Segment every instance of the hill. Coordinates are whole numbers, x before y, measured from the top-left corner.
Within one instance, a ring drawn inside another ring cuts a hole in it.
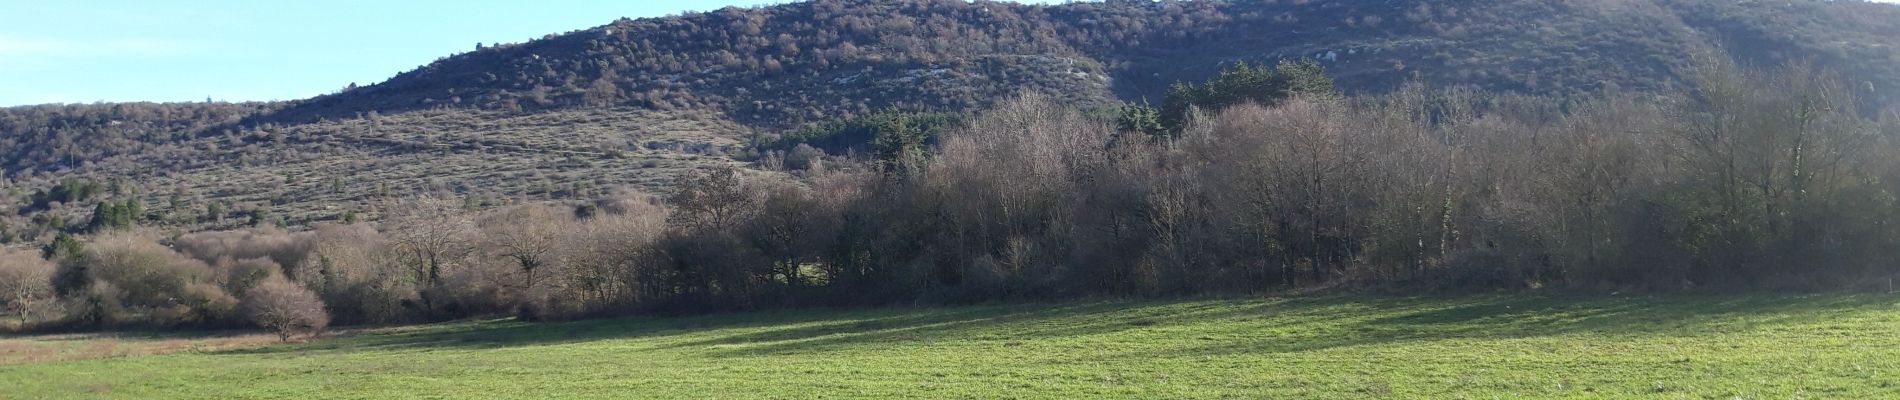
[[[1106,107],[1126,101],[1159,103],[1170,83],[1205,79],[1231,63],[1316,58],[1348,94],[1386,92],[1405,81],[1558,97],[1608,90],[1659,91],[1677,87],[1696,57],[1721,53],[1758,66],[1802,61],[1843,73],[1869,109],[1895,103],[1900,89],[1900,6],[1854,1],[1739,2],[1722,0],[1168,1],[1119,0],[1042,6],[954,0],[824,0],[755,8],[733,8],[659,18],[626,19],[517,44],[484,44],[378,83],[304,100],[274,103],[48,105],[0,109],[3,206],[17,211],[0,219],[0,242],[42,242],[82,221],[99,199],[124,197],[143,202],[147,223],[197,230],[257,223],[303,224],[374,212],[376,199],[448,191],[476,206],[548,200],[577,202],[615,190],[661,191],[679,170],[756,161],[753,145],[794,129],[889,109],[958,113],[980,110],[1022,91],[1047,92],[1078,108]],[[100,196],[54,199],[54,187],[79,180],[105,187]]]
[[[1067,97],[1084,106],[1160,97],[1169,83],[1202,79],[1231,62],[1318,58],[1349,92],[1386,92],[1407,78],[1435,84],[1549,95],[1588,93],[1611,87],[1651,91],[1678,84],[1694,56],[1722,51],[1763,65],[1806,60],[1862,79],[1872,96],[1888,102],[1900,81],[1894,48],[1900,41],[1900,7],[1865,2],[1824,2],[1464,0],[1444,2],[1364,1],[1111,1],[1039,6],[953,0],[872,1],[826,0],[750,9],[732,8],[660,19],[626,20],[520,44],[486,46],[399,75],[386,82],[300,102],[268,117],[279,122],[348,117],[358,113],[447,106],[524,110],[628,103],[658,109],[707,109],[756,126],[781,128],[888,107],[973,110],[1021,90],[1039,90]]]
[[[650,318],[538,324],[492,321],[367,330],[304,343],[259,346],[274,339],[238,334],[191,337],[126,335],[0,338],[0,384],[23,398],[173,398],[240,397],[353,398],[427,395],[448,398],[727,398],[731,397],[828,398],[1480,398],[1503,397],[1572,398],[1682,397],[1687,398],[1893,398],[1899,324],[1891,295],[1779,296],[1774,295],[1567,298],[1492,296],[1401,298],[1358,297],[1002,305],[935,309],[822,310],[680,318]]]
[[[56,134],[60,139],[85,143],[21,152],[58,161],[28,166],[5,187],[9,192],[0,205],[18,215],[0,219],[0,242],[47,240],[55,231],[83,226],[96,202],[111,198],[136,198],[150,211],[141,224],[179,227],[189,231],[223,229],[251,225],[304,226],[314,222],[376,217],[379,205],[419,193],[454,193],[473,208],[538,201],[587,200],[621,191],[659,193],[677,171],[704,166],[737,164],[725,153],[747,149],[743,127],[721,120],[631,108],[590,108],[533,113],[514,113],[469,109],[418,110],[394,115],[290,125],[265,124],[214,130],[116,130],[109,133]],[[96,195],[73,198],[48,196],[77,181],[96,186]],[[97,127],[151,126],[155,121],[97,123]]]

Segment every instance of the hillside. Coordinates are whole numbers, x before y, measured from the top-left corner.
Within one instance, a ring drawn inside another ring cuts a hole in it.
[[[1894,296],[1823,296],[1552,298],[1493,296],[1402,298],[1367,297],[1004,305],[934,309],[823,310],[678,318],[649,318],[537,324],[495,320],[369,330],[301,343],[269,346],[267,335],[0,337],[0,385],[22,398],[367,398],[421,396],[451,398],[1169,398],[1889,398],[1895,395],[1897,321]]]
[[[262,128],[175,140],[159,145],[127,145],[139,150],[85,162],[57,176],[97,177],[114,195],[144,197],[155,224],[206,230],[261,224],[300,226],[320,221],[340,221],[351,215],[372,220],[383,203],[419,193],[455,193],[471,206],[484,207],[535,201],[588,200],[618,191],[662,192],[670,177],[681,169],[735,163],[723,154],[746,147],[736,136],[744,128],[716,120],[702,120],[639,109],[613,108],[518,114],[476,110],[423,110],[389,116]],[[92,210],[87,201],[33,210],[25,190],[14,188],[13,205],[38,219],[21,225],[58,218],[70,224],[84,223]]]
[[[751,9],[734,8],[660,19],[626,20],[520,44],[488,46],[403,73],[388,81],[296,104],[266,119],[293,122],[437,106],[524,109],[630,104],[662,109],[707,109],[756,126],[779,128],[889,107],[961,110],[980,108],[1020,90],[1048,91],[1085,106],[1159,97],[1170,82],[1203,79],[1228,62],[1318,57],[1349,92],[1385,92],[1407,78],[1435,84],[1552,95],[1588,93],[1611,87],[1651,91],[1675,85],[1695,56],[1726,50],[1741,59],[1769,65],[1802,60],[1845,72],[1866,83],[1868,93],[1886,103],[1899,85],[1900,7],[1872,3],[1827,2],[1461,0],[1446,2],[1360,1],[1171,2],[1119,1],[1040,6],[950,0],[878,1],[829,0]]]
[[[1348,94],[1387,92],[1406,80],[1548,96],[1570,96],[1610,89],[1653,91],[1676,87],[1698,55],[1726,53],[1753,65],[1807,62],[1843,73],[1869,108],[1895,103],[1900,84],[1900,6],[1850,1],[1742,2],[1718,0],[1560,1],[1556,0],[1360,1],[1111,1],[1040,6],[952,0],[867,1],[826,0],[756,8],[734,8],[660,18],[628,19],[515,44],[486,44],[373,84],[310,99],[276,103],[50,105],[0,109],[0,167],[6,173],[0,205],[17,211],[0,219],[0,242],[45,242],[55,232],[83,222],[98,199],[125,197],[143,202],[149,223],[197,230],[257,223],[299,225],[364,213],[373,218],[377,201],[429,192],[450,192],[476,207],[531,201],[584,201],[612,190],[662,191],[679,170],[751,162],[754,141],[804,126],[891,108],[953,112],[978,111],[1022,91],[1040,91],[1083,109],[1161,99],[1169,83],[1205,79],[1226,64],[1316,58]],[[47,201],[56,184],[88,180],[109,189],[102,196]]]

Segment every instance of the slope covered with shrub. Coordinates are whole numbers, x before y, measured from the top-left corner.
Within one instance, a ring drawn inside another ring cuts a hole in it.
[[[1235,60],[1272,64],[1284,59],[1320,59],[1349,92],[1387,92],[1406,79],[1543,95],[1580,95],[1610,88],[1659,91],[1681,84],[1693,57],[1727,49],[1741,59],[1770,66],[1791,61],[1811,61],[1851,73],[1871,100],[1891,102],[1900,74],[1893,68],[1900,7],[1854,1],[1741,2],[1710,0],[1580,1],[1510,0],[1462,0],[1445,2],[1287,1],[1115,1],[1038,5],[956,0],[821,0],[766,7],[738,8],[613,23],[516,44],[485,45],[399,75],[389,81],[301,102],[269,118],[289,122],[432,107],[477,107],[516,110],[630,104],[663,109],[692,109],[719,113],[756,126],[784,128],[896,107],[913,110],[973,110],[1024,90],[1046,92],[1076,104],[1110,105],[1118,100],[1160,99],[1171,82],[1203,79]]]

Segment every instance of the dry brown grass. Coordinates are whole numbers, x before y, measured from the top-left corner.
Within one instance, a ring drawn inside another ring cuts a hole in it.
[[[243,332],[237,333],[176,335],[156,335],[121,333],[97,333],[20,336],[0,336],[0,365],[13,365],[49,362],[151,355],[185,352],[207,352],[251,348],[280,343],[274,334]]]

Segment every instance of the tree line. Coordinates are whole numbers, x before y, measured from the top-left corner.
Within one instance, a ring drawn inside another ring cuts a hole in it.
[[[1159,135],[1031,93],[926,138],[900,117],[875,132],[862,168],[812,168],[798,183],[730,167],[683,173],[664,196],[621,195],[578,207],[535,204],[475,212],[437,196],[402,201],[379,224],[321,225],[310,231],[255,230],[167,236],[125,228],[50,246],[44,254],[8,253],[0,264],[6,306],[18,328],[266,326],[291,335],[330,324],[385,324],[509,313],[531,320],[651,313],[688,313],[786,307],[956,303],[1111,296],[1167,296],[1311,290],[1645,290],[1658,291],[1890,289],[1900,252],[1900,164],[1893,155],[1900,114],[1863,115],[1853,94],[1826,73],[1795,67],[1767,72],[1705,62],[1689,90],[1671,95],[1604,94],[1585,101],[1560,101],[1411,85],[1387,95],[1352,97],[1285,91],[1285,97],[1184,107],[1182,120]]]

